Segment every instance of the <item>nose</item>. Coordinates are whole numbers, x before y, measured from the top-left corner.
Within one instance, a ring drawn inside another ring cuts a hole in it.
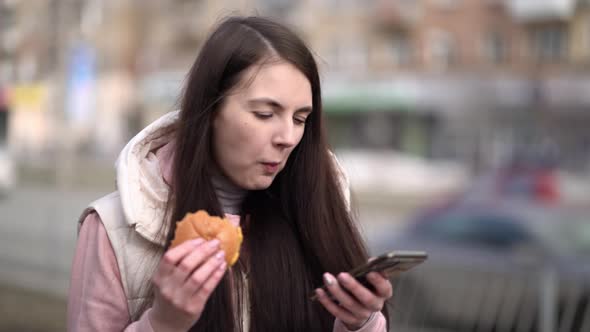
[[[282,148],[290,148],[297,144],[298,137],[299,133],[295,125],[292,121],[286,121],[280,126],[278,126],[274,134],[273,141],[273,145]]]

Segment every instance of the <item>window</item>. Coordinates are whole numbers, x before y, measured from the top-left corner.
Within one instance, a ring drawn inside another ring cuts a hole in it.
[[[486,34],[484,38],[483,49],[483,54],[487,61],[494,64],[500,64],[506,62],[508,55],[508,46],[505,38],[501,32],[493,31]]]
[[[484,2],[487,6],[494,7],[498,7],[500,8],[505,5],[505,0],[484,0]]]
[[[22,36],[22,31],[19,31],[16,26],[17,24],[16,18],[14,10],[11,9],[2,5],[2,3],[0,0],[0,51],[13,52]]]
[[[8,127],[8,111],[1,104],[0,106],[0,148],[2,148],[5,144],[7,139]]]
[[[567,40],[568,36],[564,26],[543,26],[533,30],[531,34],[532,53],[536,60],[541,61],[560,61],[565,59],[568,41]]]
[[[440,9],[449,10],[456,9],[459,5],[461,1],[462,0],[431,0],[431,3]]]
[[[15,11],[13,9],[9,8],[2,4],[1,0],[0,3],[0,16],[3,20],[0,20],[0,31],[4,31],[15,25],[16,23]]]
[[[430,46],[431,62],[434,67],[440,69],[445,69],[457,62],[457,53],[455,41],[452,35],[446,31],[438,30],[433,30],[430,35]]]
[[[328,65],[336,70],[357,71],[366,69],[368,60],[368,45],[360,38],[343,38],[339,39],[335,39],[331,45],[327,53],[327,57]]]
[[[392,42],[392,55],[394,63],[399,66],[409,65],[412,62],[413,50],[411,41],[407,33],[398,32],[393,35]]]
[[[267,11],[272,15],[284,16],[296,5],[296,1],[282,0],[261,0],[260,3],[261,7]]]
[[[399,131],[394,131],[395,126],[393,124],[393,117],[390,113],[375,112],[365,116],[363,130],[362,134],[365,141],[364,147],[375,148],[391,148],[397,137],[396,137]]]
[[[0,85],[0,150],[5,143],[7,138],[8,120],[8,95],[7,97],[8,92]]]
[[[358,9],[368,5],[370,1],[354,0],[323,0],[323,5],[327,8],[335,10],[350,9]]]

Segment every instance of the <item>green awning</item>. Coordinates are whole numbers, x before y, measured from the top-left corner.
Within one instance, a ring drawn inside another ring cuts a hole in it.
[[[323,94],[323,105],[325,113],[338,114],[347,114],[369,112],[410,112],[417,109],[416,103],[410,98],[405,98],[391,89],[388,89],[381,86],[361,85],[350,86],[326,89]]]

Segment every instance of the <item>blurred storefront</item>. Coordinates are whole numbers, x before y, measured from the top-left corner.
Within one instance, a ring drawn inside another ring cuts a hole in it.
[[[50,112],[50,86],[45,82],[39,82],[35,83],[14,85],[11,89],[11,102],[10,104],[11,112],[8,123],[9,127],[8,136],[8,143],[11,151],[20,157],[28,159],[33,158],[43,151],[51,151],[56,142],[54,140],[55,133],[54,130],[55,120]]]
[[[332,145],[336,148],[359,149],[378,149],[404,151],[422,157],[431,157],[434,137],[438,129],[441,114],[435,113],[440,110],[423,103],[421,86],[412,80],[397,80],[388,82],[338,83],[326,82],[323,99]]]

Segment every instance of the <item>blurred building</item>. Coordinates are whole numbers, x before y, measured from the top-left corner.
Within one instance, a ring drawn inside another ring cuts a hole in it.
[[[394,149],[428,158],[456,159],[476,168],[495,166],[521,150],[551,145],[557,146],[567,164],[574,168],[587,167],[590,137],[584,129],[590,120],[585,110],[590,106],[590,6],[587,0],[320,0],[163,1],[149,0],[0,0],[0,81],[22,90],[16,103],[34,105],[37,111],[23,111],[19,104],[12,120],[11,141],[18,151],[47,150],[66,144],[108,157],[113,157],[129,137],[158,115],[178,107],[177,102],[185,75],[212,25],[225,15],[234,13],[270,15],[296,28],[305,38],[316,54],[322,73],[325,107],[328,116],[333,146],[339,147]]]
[[[396,147],[428,156],[460,159],[476,168],[493,166],[503,162],[522,151],[545,150],[547,144],[559,147],[564,162],[575,168],[586,167],[588,161],[583,149],[587,149],[587,135],[582,128],[588,125],[588,73],[584,72],[584,63],[588,61],[588,54],[583,51],[585,29],[588,25],[586,2],[572,1],[493,1],[418,1],[375,1],[372,37],[374,41],[368,73],[379,72],[371,77],[386,77],[390,91],[403,91],[404,103],[393,103],[387,113],[402,114],[392,119],[392,128],[402,127],[400,131],[413,133],[398,141]],[[430,113],[428,117],[411,117],[412,113]],[[420,149],[407,149],[418,145],[411,140],[424,146]],[[374,115],[383,119],[383,113]]]
[[[579,1],[577,9],[573,17],[572,24],[572,41],[571,45],[572,59],[573,64],[582,68],[590,68],[590,1],[587,0],[583,1]]]

